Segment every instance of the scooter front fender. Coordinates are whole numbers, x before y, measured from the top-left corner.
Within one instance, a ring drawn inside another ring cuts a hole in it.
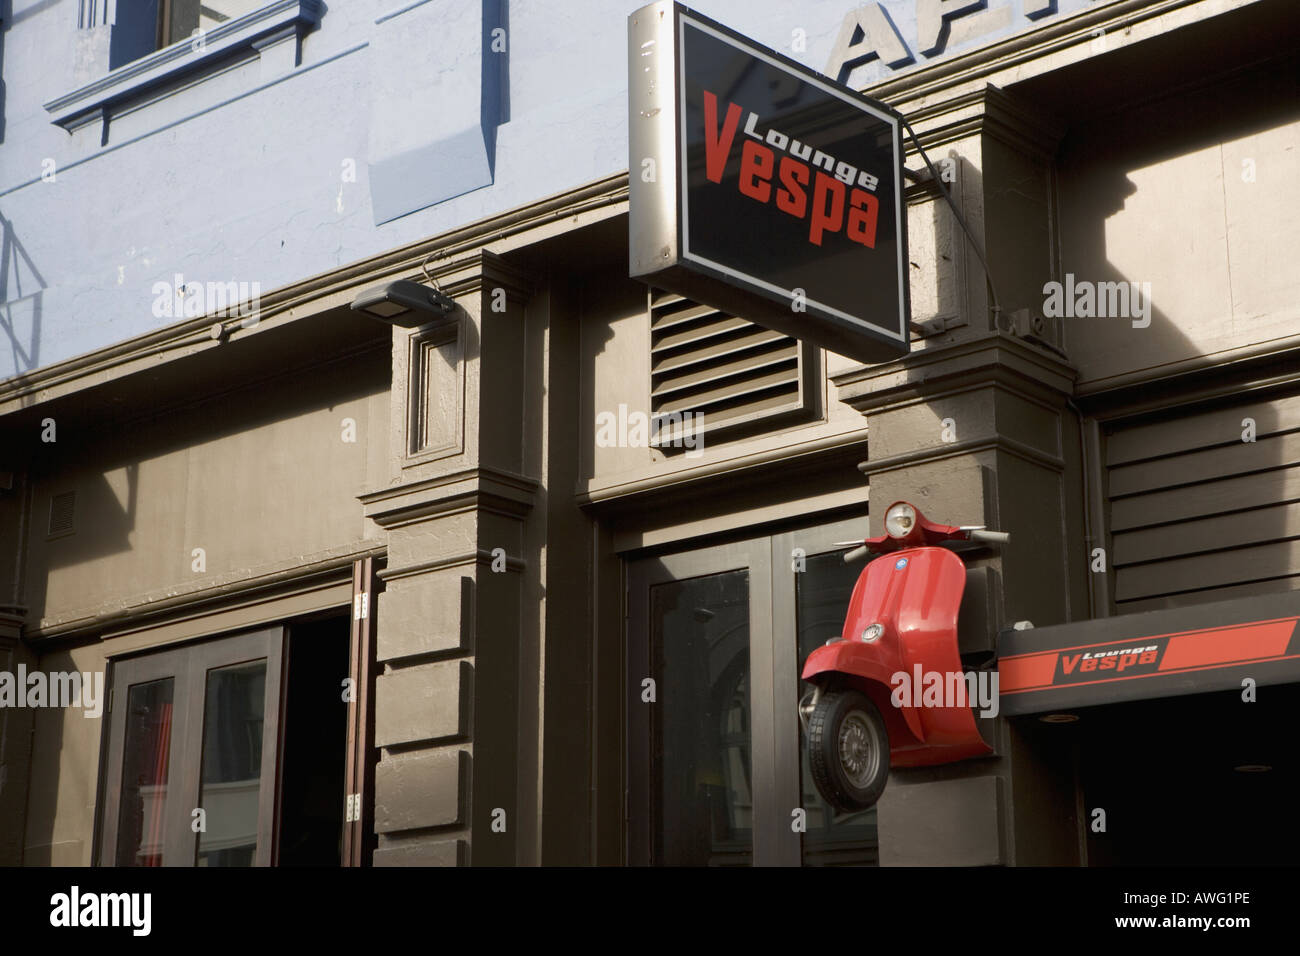
[[[910,732],[896,737],[891,725],[891,759],[896,766],[924,766],[992,753],[980,734],[970,705],[928,702],[923,688],[937,676],[945,682],[964,679],[957,638],[957,619],[965,582],[965,568],[960,558],[943,548],[923,547],[900,551],[867,564],[855,587],[840,640],[811,653],[802,672],[804,679],[825,682],[832,671],[845,675],[871,696],[883,713],[902,716],[891,721]],[[873,642],[858,639],[872,624],[882,626],[881,636]]]
[[[892,724],[891,714],[900,714],[908,731],[916,741],[925,741],[925,733],[922,721],[916,709],[910,706],[895,707],[890,704],[891,678],[903,668],[903,660],[894,641],[871,643],[840,640],[814,650],[807,658],[801,675],[803,680],[813,683],[824,683],[833,675],[845,676],[871,697],[885,717],[887,725]],[[894,728],[890,725],[891,740],[895,739]]]

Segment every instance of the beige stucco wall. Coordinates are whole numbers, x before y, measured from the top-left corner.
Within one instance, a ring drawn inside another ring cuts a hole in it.
[[[299,567],[326,556],[346,554],[379,540],[379,530],[364,518],[356,496],[385,482],[388,465],[388,354],[359,359],[350,371],[329,366],[287,376],[284,380],[201,401],[149,419],[141,419],[84,441],[73,427],[58,432],[57,453],[35,467],[27,581],[32,620],[46,626],[82,621],[88,626],[70,643],[42,652],[35,666],[46,673],[71,670],[104,674],[109,657],[181,636],[203,636],[205,624],[192,622],[182,634],[166,630],[102,639],[104,628],[131,629],[134,618],[119,611],[172,595],[192,594],[196,601],[224,584]],[[24,852],[25,865],[90,865],[92,857],[101,732],[107,717],[106,700],[100,718],[88,718],[77,708],[36,708]],[[76,491],[76,533],[46,540],[50,496]],[[239,614],[214,617],[208,631],[218,634],[242,623]],[[193,548],[206,550],[206,572],[194,571]],[[349,418],[355,424],[355,441],[344,440]]]
[[[83,435],[71,427],[61,431],[48,459],[35,466],[27,575],[28,628],[72,621],[301,564],[377,536],[364,519],[357,495],[384,483],[387,469],[389,404],[386,377],[353,369],[327,368],[207,400],[154,419],[144,419]],[[75,534],[50,539],[45,535],[52,496],[76,491]],[[194,549],[203,549],[204,570],[196,570]],[[347,419],[355,423],[355,441],[347,441]]]
[[[105,679],[100,717],[87,717],[84,708],[46,708],[34,710],[32,759],[23,865],[86,866],[91,865],[100,737],[107,715],[107,683]],[[37,666],[46,673],[74,671],[104,675],[106,647],[98,643],[45,655]]]
[[[1256,76],[1169,98],[1100,119],[1077,133],[1060,163],[1061,270],[1084,280],[1150,283],[1152,306],[1150,328],[1136,328],[1121,318],[1064,319],[1066,348],[1081,372],[1081,388],[1118,376],[1295,335],[1300,329],[1300,273],[1290,265],[1295,210],[1300,207],[1300,125],[1293,105]]]

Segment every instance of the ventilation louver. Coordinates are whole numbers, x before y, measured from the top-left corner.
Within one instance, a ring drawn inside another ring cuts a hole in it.
[[[51,502],[47,535],[50,537],[71,534],[74,529],[75,492],[70,491],[54,495]]]
[[[791,337],[673,294],[652,290],[650,301],[651,352],[651,410],[664,424],[659,436],[661,446],[674,432],[672,413],[700,413],[712,441],[719,429],[731,429],[785,413],[805,411],[808,397],[804,379],[810,364],[810,349]]]

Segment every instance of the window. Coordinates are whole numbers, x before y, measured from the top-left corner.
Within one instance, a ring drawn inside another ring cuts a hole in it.
[[[344,855],[344,816],[350,712],[341,689],[350,673],[349,622],[339,615],[257,630],[115,662],[112,672],[107,755],[100,827],[99,862],[126,867],[191,866],[339,865]]]
[[[198,33],[206,33],[216,27],[265,5],[263,0],[156,0],[135,0],[119,6],[111,42],[110,67],[114,69],[175,43],[189,40]]]
[[[102,144],[107,144],[111,117],[137,110],[143,105],[175,96],[191,99],[196,80],[219,73],[232,64],[254,65],[249,82],[265,82],[291,75],[300,63],[302,37],[317,26],[325,6],[320,0],[281,0],[275,3],[253,0],[123,0],[114,6],[82,4],[79,28],[87,34],[76,45],[76,74],[91,77],[89,82],[44,104],[52,122],[70,132],[97,127]],[[201,96],[191,104],[199,111],[214,105]],[[164,111],[168,122],[175,121],[174,113]],[[104,31],[108,32],[108,43],[100,42]]]
[[[165,0],[150,0],[159,6],[157,28],[157,49],[187,39],[197,32],[207,32],[215,27],[252,11],[263,4],[263,0]]]
[[[280,627],[125,661],[115,666],[111,686],[109,784],[103,845],[110,862],[120,866],[239,865],[270,864],[279,709],[279,690],[284,638]]]

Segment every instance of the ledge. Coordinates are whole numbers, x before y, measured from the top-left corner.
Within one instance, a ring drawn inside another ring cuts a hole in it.
[[[536,479],[485,466],[468,468],[423,480],[381,489],[358,496],[363,505],[364,515],[387,530],[425,521],[437,516],[464,511],[483,510],[512,517],[523,517],[533,508],[539,484]]]
[[[852,367],[831,377],[832,384],[837,386],[839,399],[865,415],[912,402],[933,400],[934,396],[1002,382],[1054,405],[1073,394],[1077,370],[1059,358],[1002,330],[969,338],[953,343],[916,350],[897,360],[876,365]]]
[[[258,325],[243,330],[232,324],[228,341],[265,332],[282,324],[315,315],[327,309],[347,306],[360,290],[396,278],[423,279],[422,262],[450,295],[459,295],[482,287],[485,260],[478,254],[491,242],[497,256],[539,240],[561,221],[564,229],[578,228],[612,216],[626,215],[628,173],[621,172],[507,211],[294,282],[262,294]],[[183,359],[201,349],[222,347],[210,334],[214,314],[174,323],[86,353],[0,380],[0,419],[84,389],[88,389],[167,362]],[[490,279],[505,286],[509,295],[520,287],[498,270]]]
[[[322,10],[321,0],[278,0],[203,33],[203,48],[195,51],[190,40],[178,42],[112,71],[98,80],[45,104],[53,123],[70,132],[102,117],[111,105],[133,101],[159,86],[204,70],[234,54],[263,47],[266,42],[294,32],[299,36],[318,25]]]
[[[347,581],[354,561],[364,557],[386,555],[386,546],[376,539],[362,539],[346,545],[284,559],[268,565],[211,575],[210,579],[185,587],[171,586],[134,594],[89,607],[70,610],[55,617],[33,619],[30,610],[22,634],[24,644],[37,649],[53,640],[94,636],[103,642],[161,629],[274,601],[288,595],[314,591]],[[205,632],[200,626],[194,634]]]

